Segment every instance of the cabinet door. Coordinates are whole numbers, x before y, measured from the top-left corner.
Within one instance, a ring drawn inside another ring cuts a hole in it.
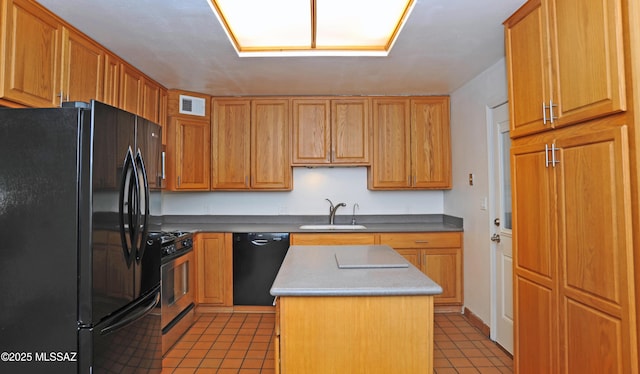
[[[565,355],[561,355],[561,372],[576,373],[627,373],[637,371],[637,355],[637,342],[635,336],[634,250],[632,241],[630,176],[627,131],[626,126],[611,129],[584,131],[580,134],[558,137],[557,142],[559,163],[556,168],[559,223],[559,283],[560,345],[566,349]]]
[[[115,56],[109,53],[105,53],[104,82],[103,84],[104,88],[103,99],[105,103],[118,108],[120,93],[120,71],[121,61]],[[166,134],[163,133],[163,139],[166,139]]]
[[[557,314],[556,291],[557,271],[555,233],[553,229],[555,222],[555,204],[554,199],[555,177],[551,166],[546,167],[546,162],[549,158],[549,152],[545,152],[545,143],[541,141],[520,145],[515,142],[511,152],[511,166],[513,186],[513,247],[514,271],[514,372],[529,373],[556,372],[557,332]],[[545,138],[548,144],[553,144],[553,138]]]
[[[204,233],[197,235],[195,242],[195,247],[197,267],[197,290],[196,303],[215,304],[221,306],[232,306],[232,252],[230,234],[216,233]]]
[[[141,83],[142,90],[141,97],[141,102],[140,115],[145,118],[155,123],[159,122],[158,121],[160,109],[160,85],[148,79],[143,79]]]
[[[418,249],[395,249],[396,253],[397,252],[418,269],[422,271],[421,266],[421,251]]]
[[[532,0],[527,3],[505,22],[505,45],[509,98],[509,108],[511,120],[511,136],[516,137],[527,134],[543,131],[552,125],[543,123],[543,108],[551,98],[551,78],[549,70],[549,47],[547,29],[547,12],[546,1]]]
[[[212,123],[212,169],[211,182],[212,189],[222,189],[239,190],[249,189],[250,165],[250,134],[251,118],[250,99],[214,99],[212,113],[213,118]]]
[[[141,102],[142,94],[143,75],[131,66],[125,63],[121,63],[120,68],[120,81],[119,104],[119,108],[135,114],[141,115],[142,100]]]
[[[174,118],[174,135],[175,139],[174,148],[168,153],[174,155],[175,159],[175,174],[173,179],[168,185],[170,189],[173,182],[175,190],[209,190],[210,186],[210,127],[209,122],[199,120],[180,118]]]
[[[373,149],[374,157],[369,175],[369,189],[405,189],[410,187],[412,183],[411,178],[410,119],[410,111],[409,100],[404,98],[381,98],[372,100],[373,112]]]
[[[72,30],[65,27],[63,31],[62,56],[62,76],[61,93],[65,101],[82,101],[87,102],[93,99],[102,101],[103,93],[105,52],[102,48],[82,35]]]
[[[413,186],[417,188],[451,188],[451,147],[449,117],[449,97],[434,97],[432,98],[424,98],[411,100],[411,122],[412,174],[414,178]]]
[[[335,164],[362,165],[366,165],[370,164],[369,150],[371,141],[369,126],[369,99],[337,99],[331,101],[331,162]]]
[[[461,251],[458,249],[424,249],[422,252],[421,270],[429,277],[442,287],[443,293],[434,297],[434,304],[461,304],[463,299],[462,292],[462,264]]]
[[[61,37],[62,27],[54,18],[35,2],[24,0],[8,0],[4,2],[3,19],[7,23],[2,25],[5,51],[2,62],[4,68],[1,97],[29,106],[38,107],[50,107],[60,105],[59,88],[60,75]]]
[[[289,110],[288,99],[262,99],[252,101],[251,108],[251,188],[256,189],[279,190],[291,190],[292,171],[290,159],[290,143]]]
[[[554,81],[558,105],[554,110],[558,116],[556,126],[574,123],[626,109],[625,94],[625,76],[621,0],[571,0],[549,1],[553,4],[552,31],[552,58],[556,75]]]
[[[329,100],[319,99],[293,99],[292,104],[293,113],[292,124],[293,128],[292,135],[292,146],[293,150],[292,159],[292,164],[296,165],[321,164],[329,164],[331,161],[330,107]]]

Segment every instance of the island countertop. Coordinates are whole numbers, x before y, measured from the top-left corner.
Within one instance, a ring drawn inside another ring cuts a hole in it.
[[[390,247],[386,245],[307,246],[294,246],[290,247],[270,291],[273,296],[349,296],[436,295],[442,293],[442,288],[416,268]]]

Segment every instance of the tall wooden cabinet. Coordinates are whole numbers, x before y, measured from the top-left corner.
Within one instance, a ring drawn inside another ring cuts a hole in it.
[[[638,334],[635,266],[638,262],[634,247],[634,201],[638,195],[632,188],[638,170],[633,170],[634,118],[632,113],[625,112],[627,100],[625,82],[633,76],[625,65],[625,47],[622,30],[629,17],[627,1],[557,0],[531,0],[505,22],[512,136],[511,164],[512,180],[514,281],[514,372],[519,373],[638,373]]]
[[[448,97],[433,97],[409,98],[398,97],[390,98],[376,98],[372,100],[373,112],[373,160],[369,175],[369,189],[375,190],[406,189],[444,189],[451,188],[451,156]]]
[[[520,136],[579,122],[626,109],[622,17],[621,0],[604,1],[598,0],[534,0],[528,2],[515,14],[505,22],[506,30],[505,34],[509,88],[520,100],[510,100],[511,124],[512,136]]]
[[[212,162],[211,185],[212,190],[223,189],[247,189],[250,185],[250,150],[251,106],[250,100],[244,99],[213,99],[212,104]]]
[[[71,29],[63,26],[62,35],[61,84],[59,96],[65,101],[89,101],[93,98],[102,102],[103,98],[105,51],[101,47],[87,38]]]

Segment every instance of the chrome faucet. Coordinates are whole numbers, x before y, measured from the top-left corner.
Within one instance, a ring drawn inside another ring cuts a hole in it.
[[[334,220],[337,209],[342,206],[343,207],[347,206],[346,205],[345,203],[340,203],[334,206],[334,204],[328,198],[324,200],[326,200],[330,203],[329,218],[329,224],[332,225],[334,224]]]
[[[352,225],[356,225],[356,208],[359,208],[359,204],[357,203],[356,202],[353,206],[352,218],[351,223]]]

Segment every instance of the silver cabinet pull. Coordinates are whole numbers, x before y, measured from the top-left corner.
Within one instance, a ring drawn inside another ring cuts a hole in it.
[[[557,119],[558,118],[554,116],[553,109],[555,107],[557,107],[557,104],[553,104],[553,99],[549,100],[549,106],[550,116],[550,120],[551,124],[553,124],[555,119]]]
[[[548,168],[549,166],[549,148],[547,144],[545,144],[545,167]]]
[[[166,153],[163,151],[161,154],[161,160],[162,180],[165,180],[166,178],[166,172],[165,168],[166,160]]]
[[[543,123],[545,126],[547,122],[546,113],[546,109],[547,109],[545,104],[543,101],[542,105],[543,119]]]
[[[556,163],[560,163],[560,161],[556,159],[556,151],[560,149],[555,147],[555,144],[552,144],[551,153],[552,157],[551,162],[552,167],[556,168],[555,167]]]
[[[427,244],[430,242],[427,240],[415,240],[414,242],[418,244]]]

